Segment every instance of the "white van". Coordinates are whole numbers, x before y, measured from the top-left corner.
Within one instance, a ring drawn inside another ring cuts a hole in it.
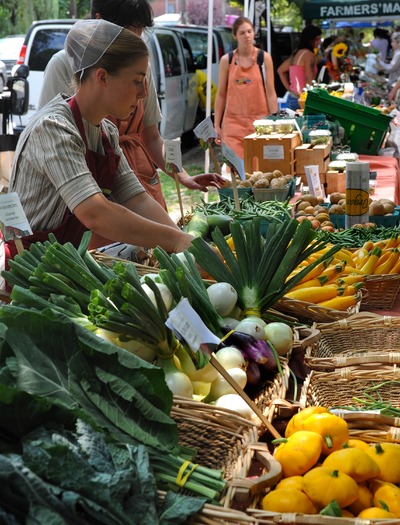
[[[161,135],[167,139],[173,139],[179,137],[184,133],[194,129],[198,105],[197,80],[190,46],[184,36],[170,29],[165,29],[156,27],[147,33],[152,71],[163,116],[160,128]],[[30,89],[28,113],[20,117],[20,122],[15,124],[17,131],[25,127],[31,116],[36,111],[43,80],[43,74],[48,62],[53,55],[64,47],[64,42],[69,30],[76,20],[70,19],[62,20],[45,20],[34,22],[27,32],[17,63],[28,65],[30,70],[28,81]]]

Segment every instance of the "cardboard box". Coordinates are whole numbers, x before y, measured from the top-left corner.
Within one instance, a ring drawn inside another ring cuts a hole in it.
[[[298,131],[293,133],[283,134],[260,135],[255,133],[244,138],[244,166],[246,173],[252,173],[255,171],[271,172],[276,169],[280,170],[284,175],[288,174],[295,175],[295,157],[294,152],[296,147],[301,144],[301,135]]]
[[[304,144],[300,145],[295,148],[296,175],[301,177],[303,183],[307,184],[304,167],[308,165],[318,165],[321,182],[328,170],[330,159],[330,154],[332,146],[332,139],[329,143],[312,146],[311,144]]]
[[[346,189],[346,173],[344,172],[335,171],[331,170],[326,172],[324,186],[326,195],[336,192],[345,193]]]

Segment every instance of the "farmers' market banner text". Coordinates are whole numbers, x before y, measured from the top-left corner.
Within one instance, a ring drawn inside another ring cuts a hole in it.
[[[304,3],[303,14],[303,19],[317,19],[364,18],[380,18],[400,16],[400,1],[386,2],[363,1],[337,0],[333,3],[328,0],[309,0]]]

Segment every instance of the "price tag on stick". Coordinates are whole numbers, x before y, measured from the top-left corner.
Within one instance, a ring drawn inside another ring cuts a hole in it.
[[[166,168],[169,173],[174,173],[174,178],[176,186],[179,204],[180,207],[182,226],[185,222],[183,205],[178,174],[178,173],[183,171],[180,139],[170,140],[165,139],[164,142],[165,154],[165,158]]]
[[[206,117],[203,121],[199,123],[193,131],[197,137],[201,142],[205,150],[208,149],[214,165],[215,172],[221,175],[221,169],[214,150],[213,147],[213,139],[217,138],[217,134],[213,125],[212,121],[210,117]]]
[[[14,193],[2,194],[0,196],[0,229],[2,233],[4,241],[14,240],[19,254],[22,253],[24,250],[21,238],[31,235],[33,233],[21,204],[18,194],[13,192]]]
[[[209,347],[218,345],[220,341],[206,326],[200,317],[190,304],[187,298],[183,298],[174,309],[170,311],[166,324],[176,335],[180,339],[184,339],[195,353],[201,347],[206,348],[210,350],[210,362],[232,387],[244,400],[259,418],[275,438],[281,438],[281,436],[250,397],[244,391],[240,386],[230,375],[224,367],[220,364],[215,355]]]

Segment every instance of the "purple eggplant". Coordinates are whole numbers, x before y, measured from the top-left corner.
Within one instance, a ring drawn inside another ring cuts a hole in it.
[[[267,369],[274,369],[276,366],[276,359],[269,345],[265,341],[259,340],[248,334],[240,332],[234,331],[223,341],[230,346],[236,346],[246,354],[249,361],[253,361],[266,368]]]
[[[250,386],[255,386],[259,384],[261,380],[261,372],[260,367],[257,363],[253,361],[249,361],[247,365],[246,371],[247,377],[247,384],[252,385]]]

